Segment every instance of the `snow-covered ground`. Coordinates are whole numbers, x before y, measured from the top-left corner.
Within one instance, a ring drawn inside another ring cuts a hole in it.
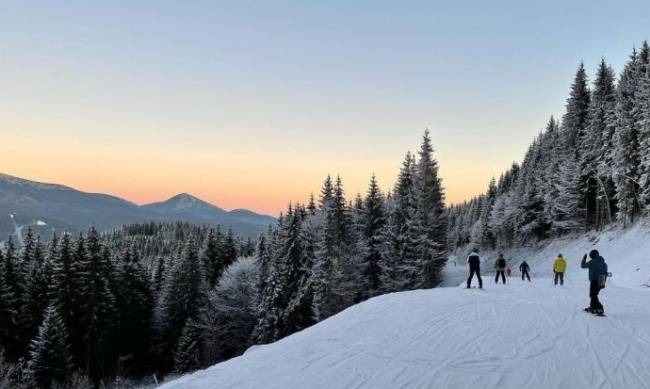
[[[486,276],[484,290],[451,287],[392,294],[378,297],[353,307],[308,329],[272,344],[253,348],[244,355],[168,383],[164,389],[233,388],[328,388],[528,388],[650,388],[650,288],[642,286],[650,274],[650,233],[647,227],[639,226],[622,232],[612,231],[602,234],[595,245],[607,259],[614,276],[600,296],[608,315],[601,319],[581,311],[588,303],[588,287],[586,271],[579,269],[579,258],[595,243],[588,238],[565,239],[531,249],[511,251],[505,254],[528,259],[533,268],[533,282],[529,283],[512,277],[505,286],[495,284]],[[552,261],[559,249],[570,262],[565,287],[554,287],[549,274]],[[459,279],[466,272],[451,262],[448,274]]]

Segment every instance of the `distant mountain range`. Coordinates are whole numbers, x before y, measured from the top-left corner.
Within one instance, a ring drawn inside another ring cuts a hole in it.
[[[42,235],[49,235],[53,230],[81,231],[93,226],[102,231],[113,229],[129,223],[154,221],[184,221],[197,224],[212,225],[220,225],[224,228],[231,228],[238,234],[246,236],[255,236],[277,220],[270,216],[258,214],[248,210],[240,209],[228,211],[185,193],[177,195],[165,201],[140,206],[129,201],[110,195],[84,192],[62,185],[42,183],[6,175],[0,173],[0,241],[4,240],[22,226],[30,225]]]

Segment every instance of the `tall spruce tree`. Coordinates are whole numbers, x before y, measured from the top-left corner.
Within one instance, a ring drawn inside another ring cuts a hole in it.
[[[585,198],[586,210],[586,219],[588,226],[598,228],[611,219],[613,203],[608,199],[613,199],[613,184],[611,180],[611,151],[613,147],[612,141],[615,122],[616,94],[614,83],[615,76],[613,70],[602,60],[599,66],[591,95],[588,113],[588,124],[583,135],[580,139],[580,159],[582,174],[582,187]]]
[[[51,274],[51,266],[50,259],[44,256],[44,250],[39,236],[33,239],[32,248],[31,261],[26,265],[25,295],[27,311],[25,313],[26,317],[26,326],[25,330],[29,339],[32,339],[38,332],[38,328],[43,319],[43,315],[48,305],[48,292]]]
[[[116,302],[113,292],[110,287],[112,266],[109,258],[106,257],[99,233],[92,227],[86,235],[85,244],[86,249],[85,256],[76,260],[81,260],[78,264],[78,281],[77,288],[79,309],[78,324],[83,345],[81,352],[85,374],[96,384],[111,371],[115,351],[111,342],[115,330]]]
[[[13,265],[6,262],[7,260],[0,249],[0,344],[0,348],[4,349],[10,359],[16,359],[20,356],[16,343],[15,335],[17,327],[17,319],[18,311],[16,310],[19,305],[16,298],[16,292],[11,283]]]
[[[635,98],[638,103],[633,110],[633,117],[635,122],[639,129],[638,133],[639,139],[640,154],[639,173],[639,195],[641,206],[646,214],[650,213],[650,109],[650,47],[645,40],[639,52],[639,59],[637,65],[637,72],[639,80],[638,88],[635,91]]]
[[[4,309],[10,316],[3,319],[8,326],[6,330],[8,334],[7,341],[4,345],[5,352],[8,358],[13,361],[17,360],[24,355],[26,346],[28,339],[25,339],[25,314],[25,303],[24,274],[21,273],[15,245],[11,237],[5,243],[5,249],[1,268],[2,276],[0,283],[0,296],[3,301]]]
[[[120,356],[127,360],[126,373],[138,376],[143,374],[148,366],[148,353],[150,348],[151,324],[153,308],[153,301],[152,290],[149,279],[139,258],[133,247],[129,246],[124,252],[117,268],[116,280],[119,287],[116,291],[117,305],[120,320],[117,341]]]
[[[427,128],[424,135],[419,153],[419,159],[417,163],[417,173],[414,179],[418,223],[421,235],[418,250],[423,262],[424,282],[423,287],[434,287],[440,282],[440,272],[446,261],[447,255],[446,239],[447,225],[445,216],[444,193],[441,180],[438,173],[438,163],[433,154],[433,149],[429,132]]]
[[[207,299],[207,289],[204,271],[196,245],[193,241],[187,241],[183,253],[180,259],[168,274],[156,312],[156,324],[158,335],[158,343],[156,351],[159,359],[159,368],[161,372],[166,373],[173,370],[174,356],[178,340],[182,333],[183,328],[188,320],[199,321],[201,313],[205,306]]]
[[[55,307],[68,331],[70,336],[71,348],[71,354],[78,357],[74,359],[79,366],[81,362],[80,359],[81,339],[80,330],[78,326],[79,314],[79,300],[78,289],[81,285],[81,281],[78,277],[77,267],[85,257],[85,245],[82,238],[78,240],[76,251],[73,247],[70,233],[64,233],[61,238],[58,248],[54,253],[52,260],[52,268],[51,287],[48,294],[51,304]]]
[[[425,281],[422,258],[419,257],[418,246],[422,237],[419,232],[417,213],[417,201],[414,182],[416,174],[415,161],[410,151],[406,156],[401,168],[393,193],[393,204],[386,228],[387,233],[386,250],[382,264],[382,285],[386,292],[414,289],[423,286]]]
[[[202,326],[196,323],[193,319],[189,318],[183,327],[174,355],[174,370],[179,373],[184,373],[200,369],[203,365],[202,355],[203,355],[203,331]]]
[[[61,385],[67,382],[69,375],[73,369],[72,359],[69,345],[68,334],[64,322],[53,305],[46,309],[42,323],[39,328],[38,334],[35,339],[31,342],[29,354],[29,359],[26,370],[26,375],[29,382],[36,388],[48,389],[55,385]]]
[[[221,254],[220,242],[217,237],[213,229],[210,229],[204,243],[204,246],[201,252],[201,260],[206,272],[206,280],[209,288],[213,288],[217,283],[220,276],[224,269],[223,257]]]
[[[361,214],[361,227],[362,231],[361,238],[361,251],[362,255],[361,270],[363,277],[362,298],[368,298],[379,294],[382,288],[381,281],[382,243],[384,240],[384,230],[386,223],[386,218],[384,200],[377,182],[376,176],[373,174],[371,178]]]
[[[579,66],[572,84],[569,97],[566,103],[566,111],[562,120],[563,130],[566,134],[567,147],[576,151],[581,144],[588,124],[589,115],[590,93],[588,85],[588,79],[583,62]]]
[[[614,171],[613,178],[616,188],[615,196],[618,207],[617,220],[625,225],[634,222],[641,209],[639,201],[639,178],[640,156],[639,129],[634,117],[638,104],[636,91],[639,87],[639,56],[635,49],[620,76],[617,89],[616,118],[616,127],[613,160]]]

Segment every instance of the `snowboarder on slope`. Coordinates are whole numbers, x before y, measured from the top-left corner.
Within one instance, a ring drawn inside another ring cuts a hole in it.
[[[478,250],[474,249],[470,254],[467,259],[467,263],[469,264],[469,276],[467,280],[467,289],[471,288],[471,282],[475,274],[478,280],[479,288],[482,289],[482,279],[480,273],[480,258],[477,252]]]
[[[526,277],[530,283],[531,280],[529,274],[530,267],[525,260],[520,264],[519,268],[521,275],[522,280],[523,282]]]
[[[566,260],[564,259],[562,254],[559,254],[557,258],[556,258],[553,266],[553,270],[555,275],[554,280],[554,284],[557,286],[559,280],[561,286],[563,286],[564,280],[564,272],[565,274],[567,263],[566,265]]]
[[[501,253],[495,263],[496,274],[495,277],[495,283],[499,284],[498,283],[498,279],[500,275],[502,279],[504,285],[506,283],[505,274],[507,263],[502,254]]]
[[[587,261],[587,254],[584,255],[581,264],[581,268],[589,269],[590,293],[590,306],[584,310],[599,315],[604,315],[604,308],[598,297],[600,290],[604,288],[608,273],[608,267],[604,259],[596,249],[590,251],[589,256],[591,260]]]

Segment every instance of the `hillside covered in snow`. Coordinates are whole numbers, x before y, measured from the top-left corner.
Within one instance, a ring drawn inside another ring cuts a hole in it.
[[[483,291],[455,286],[390,294],[374,298],[350,308],[314,326],[272,344],[254,347],[241,356],[167,383],[164,389],[243,388],[485,388],[648,388],[650,383],[650,288],[643,285],[650,276],[650,228],[638,225],[625,231],[612,230],[599,235],[589,235],[548,242],[535,247],[505,253],[508,258],[527,258],[532,267],[533,282],[523,282],[514,275],[506,285],[494,285],[489,274],[485,274]],[[595,247],[606,257],[614,276],[600,295],[608,315],[601,318],[581,311],[588,303],[587,272],[579,268],[579,259],[585,251]],[[561,251],[569,262],[565,287],[553,287],[550,273],[551,261]],[[446,276],[459,282],[465,276],[464,265],[450,260]],[[484,270],[488,270],[492,261],[485,261]]]

